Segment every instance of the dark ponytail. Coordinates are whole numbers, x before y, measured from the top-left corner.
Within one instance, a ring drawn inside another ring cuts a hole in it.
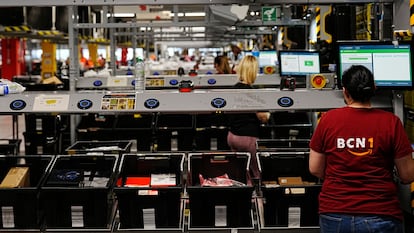
[[[353,65],[343,73],[342,78],[342,84],[347,90],[349,94],[355,101],[364,102],[369,101],[375,94],[375,85],[374,78],[372,73],[369,69],[364,66],[360,65]]]

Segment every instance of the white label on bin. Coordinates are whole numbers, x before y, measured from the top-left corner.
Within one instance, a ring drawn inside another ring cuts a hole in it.
[[[300,207],[289,207],[288,212],[288,227],[292,228],[296,228],[300,227],[300,219],[301,211]]]
[[[220,227],[228,226],[227,225],[227,207],[222,205],[217,205],[219,206],[215,206],[215,226]]]
[[[35,125],[37,131],[41,131],[43,130],[42,126],[43,128],[43,120],[41,118],[37,118],[35,119],[36,123],[36,127]]]
[[[40,145],[36,147],[37,153],[38,154],[43,154],[43,147],[44,146]]]
[[[178,149],[178,139],[176,137],[172,137],[171,140],[171,151],[177,151]],[[175,130],[174,132],[176,132]]]
[[[217,138],[211,138],[210,141],[210,150],[214,150],[213,151],[217,150],[217,145],[218,147],[217,142]]]
[[[148,209],[143,209],[143,221],[144,229],[154,229],[156,228],[155,221],[155,210],[154,208],[150,208]]]
[[[71,206],[71,213],[72,227],[84,227],[83,212],[83,206]]]
[[[15,227],[14,218],[14,211],[12,206],[2,206],[2,218],[3,228],[13,228]]]

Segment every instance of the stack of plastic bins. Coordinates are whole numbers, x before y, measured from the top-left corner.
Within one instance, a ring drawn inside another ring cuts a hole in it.
[[[40,189],[40,200],[41,208],[45,216],[45,225],[46,231],[60,230],[64,229],[78,231],[86,229],[90,230],[109,231],[111,230],[115,213],[114,200],[112,191],[116,175],[116,166],[119,155],[106,155],[102,156],[82,155],[76,155],[72,156],[64,155],[58,155],[53,163],[49,173],[46,177]]]
[[[156,113],[149,114],[122,114],[116,115],[114,127],[114,138],[121,140],[136,139],[137,143],[137,151],[150,151],[153,142],[154,126],[155,119]]]
[[[118,202],[119,220],[119,224],[116,230],[131,230],[135,229],[142,230],[182,231],[183,227],[183,206],[181,197],[184,190],[183,177],[183,167],[185,155],[182,153],[149,153],[145,154],[124,154],[121,161],[119,169],[119,175],[117,181],[117,185],[114,190]]]
[[[29,183],[27,187],[13,188],[0,188],[0,204],[1,210],[0,227],[0,231],[6,230],[21,231],[27,231],[32,230],[40,232],[42,217],[39,210],[39,205],[38,194],[41,183],[45,176],[53,160],[53,156],[31,156],[16,156],[10,157],[0,156],[0,182],[4,179],[11,167],[28,167],[29,175]]]
[[[258,154],[262,172],[262,181],[261,186],[262,200],[258,199],[259,227],[260,231],[267,232],[273,232],[277,229],[292,229],[294,232],[298,230],[309,232],[319,232],[318,211],[318,197],[321,187],[321,185],[316,178],[309,173],[308,164],[309,151],[271,151],[269,152],[259,152]]]
[[[246,230],[250,232],[254,229],[252,204],[254,187],[251,183],[248,171],[250,160],[250,154],[239,152],[219,152],[215,153],[189,153],[188,158],[188,181],[187,190],[189,202],[189,208],[190,212],[188,222],[188,230],[227,230],[236,229],[240,231]],[[200,178],[207,179],[213,179],[221,176],[226,176],[233,181],[230,186],[204,186]]]
[[[228,131],[227,126],[227,120],[225,114],[220,114],[214,113],[212,114],[199,114],[195,116],[195,148],[198,152],[203,151],[214,151],[219,150],[223,151],[225,150],[229,151],[230,149],[227,143],[227,135]]]
[[[269,123],[262,126],[260,138],[285,138],[310,139],[312,133],[313,127],[311,120],[310,113],[306,112],[297,111],[293,112],[287,111],[276,111],[278,112],[273,112],[269,120]]]
[[[260,139],[256,141],[256,147],[258,152],[262,151],[266,152],[273,151],[309,151],[309,147],[310,139]]]
[[[54,155],[62,153],[63,149],[68,146],[67,142],[70,137],[69,132],[69,116],[65,115],[37,114],[25,114],[25,123],[26,131],[23,133],[25,145],[25,155],[42,155],[40,154],[48,155]]]
[[[194,116],[190,114],[161,114],[157,117],[155,126],[156,128],[156,133],[155,137],[156,143],[156,150],[153,151],[193,151],[194,123]]]
[[[122,154],[130,152],[133,142],[132,140],[121,140],[117,141],[78,141],[66,149],[66,153],[70,155],[77,154],[97,155],[112,154],[117,154],[121,156]]]
[[[79,123],[77,126],[77,138],[82,141],[93,140],[110,140],[114,138],[114,131],[115,115],[108,115],[89,113],[91,114],[82,115]]]

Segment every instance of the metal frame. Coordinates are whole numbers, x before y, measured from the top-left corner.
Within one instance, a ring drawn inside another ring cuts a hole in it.
[[[138,113],[150,113],[154,112],[179,113],[243,112],[261,111],[308,111],[327,110],[344,106],[343,98],[341,90],[311,90],[305,89],[292,91],[274,89],[240,89],[194,90],[189,93],[183,93],[176,90],[160,90],[146,91],[142,93],[128,92],[94,91],[64,92],[45,93],[31,92],[19,94],[12,94],[4,96],[0,98],[0,107],[3,113],[11,114],[30,113],[48,113],[52,112],[66,114],[98,113],[107,114]],[[113,99],[124,99],[133,99],[136,105],[130,108],[116,107],[108,109],[102,107],[104,102]],[[392,109],[392,98],[388,95],[380,95],[373,98],[373,107]],[[12,109],[11,107],[15,101],[24,101],[25,107],[21,109]],[[91,105],[86,108],[78,107],[81,101],[88,101]],[[150,101],[152,106],[148,107],[148,101]],[[157,102],[158,106],[153,105]]]
[[[169,5],[178,4],[176,5],[195,4],[205,5],[222,4],[292,4],[293,2],[288,0],[259,0],[255,1],[249,0],[241,0],[237,1],[233,0],[213,0],[215,1],[207,0],[194,0],[190,1],[186,0],[155,0],[151,1],[145,0],[110,0],[112,1],[104,0],[33,0],[29,1],[25,0],[3,0],[0,4],[2,6],[76,6],[99,6],[122,5],[138,5],[142,4],[147,5],[160,5],[164,4]],[[344,3],[371,3],[394,2],[391,0],[346,0],[342,1],[338,0],[297,0],[293,3],[298,4],[321,4]]]

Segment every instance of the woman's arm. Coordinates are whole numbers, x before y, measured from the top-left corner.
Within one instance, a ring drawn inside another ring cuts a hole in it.
[[[325,175],[325,173],[326,159],[325,154],[317,152],[311,149],[310,148],[309,163],[309,169],[311,174],[321,179],[323,179]]]
[[[394,162],[396,166],[398,175],[402,183],[408,184],[412,182],[414,182],[414,160],[412,155],[410,152],[410,154],[401,158],[395,159]]]

